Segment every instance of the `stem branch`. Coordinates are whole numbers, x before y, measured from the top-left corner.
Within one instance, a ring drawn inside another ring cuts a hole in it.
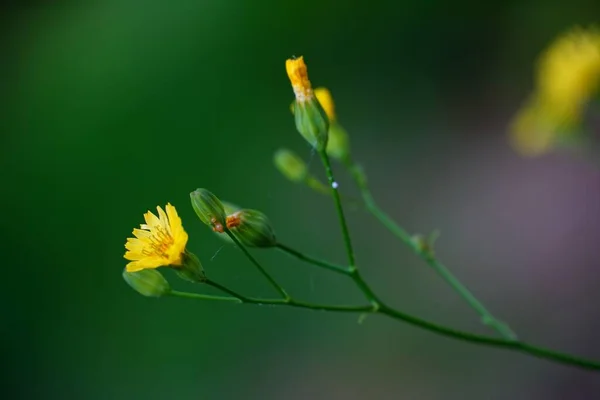
[[[457,277],[440,261],[434,256],[431,250],[423,249],[415,239],[405,230],[397,224],[384,212],[377,205],[369,189],[362,171],[356,164],[348,158],[345,163],[361,193],[367,209],[373,216],[393,234],[405,244],[409,247],[422,259],[456,291],[468,304],[472,308],[480,315],[482,323],[489,326],[495,330],[504,338],[511,341],[515,341],[517,337],[515,333],[509,328],[507,324],[494,317],[487,309]]]
[[[258,269],[263,275],[278,292],[284,299],[289,300],[290,297],[285,290],[277,282],[266,270],[249,252],[243,245],[235,236],[229,229],[225,228],[226,233],[232,240],[242,251],[246,256]]]

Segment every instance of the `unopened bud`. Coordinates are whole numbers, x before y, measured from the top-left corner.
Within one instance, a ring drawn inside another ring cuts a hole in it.
[[[315,95],[326,113],[330,123],[328,134],[327,151],[329,156],[338,160],[347,160],[350,154],[350,148],[348,135],[345,129],[340,124],[337,119],[335,109],[335,104],[330,91],[327,88],[321,87],[314,90]]]
[[[191,202],[194,210],[203,223],[211,227],[216,231],[223,231],[223,227],[225,223],[225,216],[226,216],[223,205],[219,199],[211,192],[206,189],[200,188],[190,193]]]
[[[336,121],[331,123],[329,130],[329,137],[327,147],[327,154],[331,157],[342,161],[347,160],[350,155],[350,147],[348,135],[345,129]]]
[[[318,88],[314,89],[314,93],[326,114],[330,122],[330,123],[336,121],[335,104],[332,96],[330,92],[327,88],[323,87]]]
[[[226,215],[227,215],[226,220],[226,225],[228,220],[230,220],[230,216],[240,210],[241,210],[241,207],[232,203],[224,201],[222,201]],[[218,237],[225,241],[229,243],[233,243],[232,239],[226,234],[222,231],[215,231]]]
[[[160,272],[155,269],[145,269],[135,272],[129,272],[125,269],[122,275],[127,284],[136,291],[141,294],[148,297],[160,297],[170,292],[170,285]]]
[[[274,153],[274,163],[277,169],[288,179],[294,182],[300,182],[304,181],[307,175],[308,171],[307,165],[301,158],[291,151],[287,149],[280,149]]]
[[[206,281],[206,276],[200,261],[196,255],[188,251],[186,251],[182,256],[182,265],[181,265],[174,269],[178,276],[183,279],[195,283],[201,283]]]
[[[243,245],[251,247],[274,247],[277,243],[275,233],[267,216],[260,211],[248,209],[243,209],[227,217],[227,227]]]
[[[294,59],[287,59],[286,66],[287,73],[293,88],[296,100],[294,103],[294,114],[296,127],[299,132],[309,143],[314,148],[319,151],[326,150],[329,126],[329,120],[323,108],[317,99],[314,93],[307,75],[307,68],[302,57]]]
[[[226,215],[230,215],[237,211],[238,211],[242,208],[241,207],[235,204],[225,201],[221,201],[222,205],[223,205],[224,209]]]

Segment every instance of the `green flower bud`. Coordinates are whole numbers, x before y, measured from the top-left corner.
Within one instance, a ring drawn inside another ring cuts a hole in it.
[[[122,275],[128,285],[141,294],[148,297],[160,297],[170,292],[170,285],[160,272],[155,269],[145,269],[135,272],[128,272],[125,268]]]
[[[204,272],[200,261],[196,255],[186,250],[182,256],[182,265],[178,266],[174,269],[178,276],[183,279],[195,283],[201,283],[206,281],[206,276]]]
[[[230,215],[241,209],[241,207],[235,204],[228,202],[224,201],[220,202],[223,204],[224,210],[226,215]]]
[[[305,180],[308,173],[308,169],[306,163],[294,153],[287,149],[278,149],[274,155],[274,163],[277,169],[289,180],[295,182],[301,182]]]
[[[299,133],[307,140],[310,145],[318,151],[322,151],[326,148],[328,139],[329,121],[326,114],[316,97],[311,97],[302,102],[296,101],[294,104],[294,114],[296,127]]]
[[[227,217],[227,226],[234,235],[243,245],[251,247],[274,247],[277,243],[275,233],[269,220],[266,215],[259,211],[248,209],[243,209]]]
[[[242,208],[234,204],[224,201],[222,201],[226,215],[229,216],[240,210]],[[216,235],[223,240],[229,243],[233,243],[232,239],[228,235],[223,232],[215,231]],[[226,217],[226,222],[229,218],[230,217]]]
[[[336,121],[335,121],[330,124],[329,133],[329,137],[327,145],[327,152],[329,156],[338,160],[343,160],[347,159],[350,155],[350,147],[348,135],[345,129]]]
[[[219,199],[211,192],[206,189],[200,188],[190,193],[191,202],[194,210],[202,222],[207,225],[212,227],[216,231],[223,231],[226,216],[223,205]]]
[[[329,126],[329,120],[325,111],[313,92],[311,84],[308,78],[307,68],[305,63],[303,57],[294,58],[286,60],[286,70],[295,95],[296,100],[294,104],[294,115],[297,129],[300,133],[309,143],[314,148],[318,151],[323,151],[326,149]]]

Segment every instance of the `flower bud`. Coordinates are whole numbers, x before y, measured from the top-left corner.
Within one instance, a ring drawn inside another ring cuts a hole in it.
[[[219,199],[211,192],[206,189],[200,188],[190,193],[191,202],[194,210],[202,222],[207,225],[212,227],[216,231],[223,231],[223,227],[225,223],[225,213],[223,205]]]
[[[274,155],[274,163],[277,169],[289,180],[295,182],[300,182],[304,181],[308,173],[308,169],[306,163],[301,158],[291,151],[287,149],[278,149]]]
[[[348,135],[346,131],[337,120],[335,110],[335,104],[332,96],[330,92],[327,88],[321,87],[314,90],[314,94],[323,108],[330,122],[327,146],[327,152],[329,156],[338,160],[346,160],[350,155],[350,148]]]
[[[182,265],[181,265],[174,269],[178,276],[183,279],[195,283],[201,283],[206,281],[206,276],[204,272],[200,261],[196,255],[186,250],[182,257]]]
[[[335,104],[332,96],[330,92],[327,88],[323,87],[318,88],[314,89],[314,93],[317,99],[321,105],[327,116],[330,122],[330,123],[336,121]]]
[[[227,217],[227,226],[234,235],[243,245],[251,247],[274,247],[277,243],[275,233],[266,215],[259,211],[248,209],[243,209]]]
[[[230,215],[241,209],[241,207],[235,204],[225,201],[221,201],[222,205],[223,205],[224,209],[226,215]]]
[[[170,285],[160,272],[155,269],[145,269],[135,272],[128,272],[125,268],[122,275],[128,285],[141,294],[148,297],[160,297],[170,292]]]
[[[342,161],[347,159],[350,155],[350,148],[348,135],[345,129],[336,121],[331,123],[329,130],[329,137],[327,145],[327,154],[331,157]]]
[[[296,100],[294,104],[294,114],[296,127],[299,132],[309,143],[314,148],[319,151],[325,150],[327,144],[329,125],[329,120],[323,108],[317,99],[313,91],[307,73],[307,69],[302,56],[296,59],[288,59],[286,62],[286,70],[294,91]]]
[[[232,203],[224,201],[222,201],[226,215],[227,215],[226,220],[226,224],[229,219],[230,219],[229,215],[230,216],[240,210],[242,208]],[[218,237],[225,241],[229,243],[233,243],[232,239],[228,235],[223,232],[217,231],[215,231]]]

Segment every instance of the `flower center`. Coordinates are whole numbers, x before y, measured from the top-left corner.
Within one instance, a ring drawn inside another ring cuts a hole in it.
[[[163,227],[159,226],[153,228],[153,234],[150,238],[150,242],[149,246],[145,247],[141,254],[148,256],[158,256],[162,257],[167,258],[167,250],[174,244],[174,240],[170,233]]]

